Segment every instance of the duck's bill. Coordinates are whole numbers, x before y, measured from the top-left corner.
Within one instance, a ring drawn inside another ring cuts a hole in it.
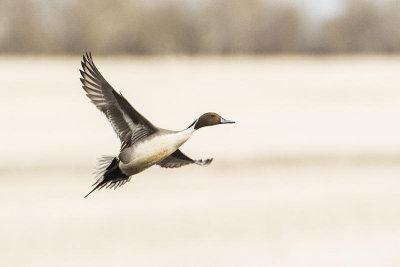
[[[231,123],[235,123],[235,121],[227,120],[221,117],[220,122],[222,124]]]

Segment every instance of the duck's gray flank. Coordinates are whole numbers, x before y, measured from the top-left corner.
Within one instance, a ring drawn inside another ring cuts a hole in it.
[[[131,106],[121,93],[116,92],[112,87],[105,79],[94,64],[91,54],[86,53],[81,61],[82,71],[80,69],[82,86],[91,101],[108,119],[121,142],[121,148],[118,156],[104,156],[98,162],[96,181],[95,186],[85,197],[94,191],[104,187],[109,188],[115,188],[124,184],[130,180],[131,176],[140,172],[155,164],[167,168],[175,168],[190,164],[194,164],[205,166],[211,163],[213,159],[199,160],[194,160],[182,153],[179,148],[182,144],[186,142],[195,131],[203,127],[234,122],[224,119],[217,114],[212,112],[205,113],[196,120],[187,128],[181,131],[173,131],[159,128],[155,126]]]

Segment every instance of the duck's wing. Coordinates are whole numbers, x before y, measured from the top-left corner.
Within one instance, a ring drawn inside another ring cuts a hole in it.
[[[161,161],[156,164],[158,165],[165,168],[176,168],[190,164],[195,164],[203,166],[209,165],[212,162],[213,158],[204,160],[200,159],[201,160],[194,160],[190,158],[184,154],[178,149],[168,157]]]
[[[159,129],[150,122],[130,105],[128,101],[123,97],[121,93],[117,93],[98,70],[93,62],[91,54],[86,53],[83,57],[81,63],[83,70],[79,70],[82,76],[81,80],[83,89],[86,91],[87,95],[99,110],[105,114],[121,141],[121,150],[130,146],[141,139],[154,133]]]

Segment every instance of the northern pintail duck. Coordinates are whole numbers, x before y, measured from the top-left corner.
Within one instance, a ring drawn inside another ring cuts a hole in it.
[[[179,147],[186,142],[195,131],[203,127],[221,124],[234,123],[234,121],[226,120],[217,114],[212,112],[205,113],[196,120],[186,129],[179,131],[168,130],[159,128],[155,126],[131,106],[121,93],[117,93],[98,70],[93,62],[91,54],[86,52],[81,63],[83,70],[80,69],[82,86],[90,100],[100,111],[104,113],[121,141],[121,148],[118,156],[103,156],[98,161],[96,176],[97,180],[93,186],[96,186],[84,197],[86,197],[94,191],[103,187],[110,188],[116,188],[128,182],[132,176],[146,169],[155,164],[165,168],[175,168],[190,164],[195,164],[203,166],[209,165],[213,159],[199,160],[193,160],[180,151]]]

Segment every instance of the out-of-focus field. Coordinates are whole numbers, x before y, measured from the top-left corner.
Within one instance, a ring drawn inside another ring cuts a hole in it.
[[[190,166],[174,170],[154,167],[134,177],[130,183],[114,191],[101,191],[83,199],[93,181],[91,174],[95,158],[101,154],[118,154],[119,142],[105,118],[88,100],[80,86],[78,69],[80,57],[0,57],[0,86],[1,133],[0,144],[0,266],[305,266],[400,266],[400,57],[364,57],[155,58],[94,57],[98,68],[114,87],[122,92],[132,105],[159,127],[173,129],[184,129],[204,112],[215,111],[228,119],[236,120],[238,124],[201,129],[182,147],[182,151],[194,158],[216,157],[209,167]]]

